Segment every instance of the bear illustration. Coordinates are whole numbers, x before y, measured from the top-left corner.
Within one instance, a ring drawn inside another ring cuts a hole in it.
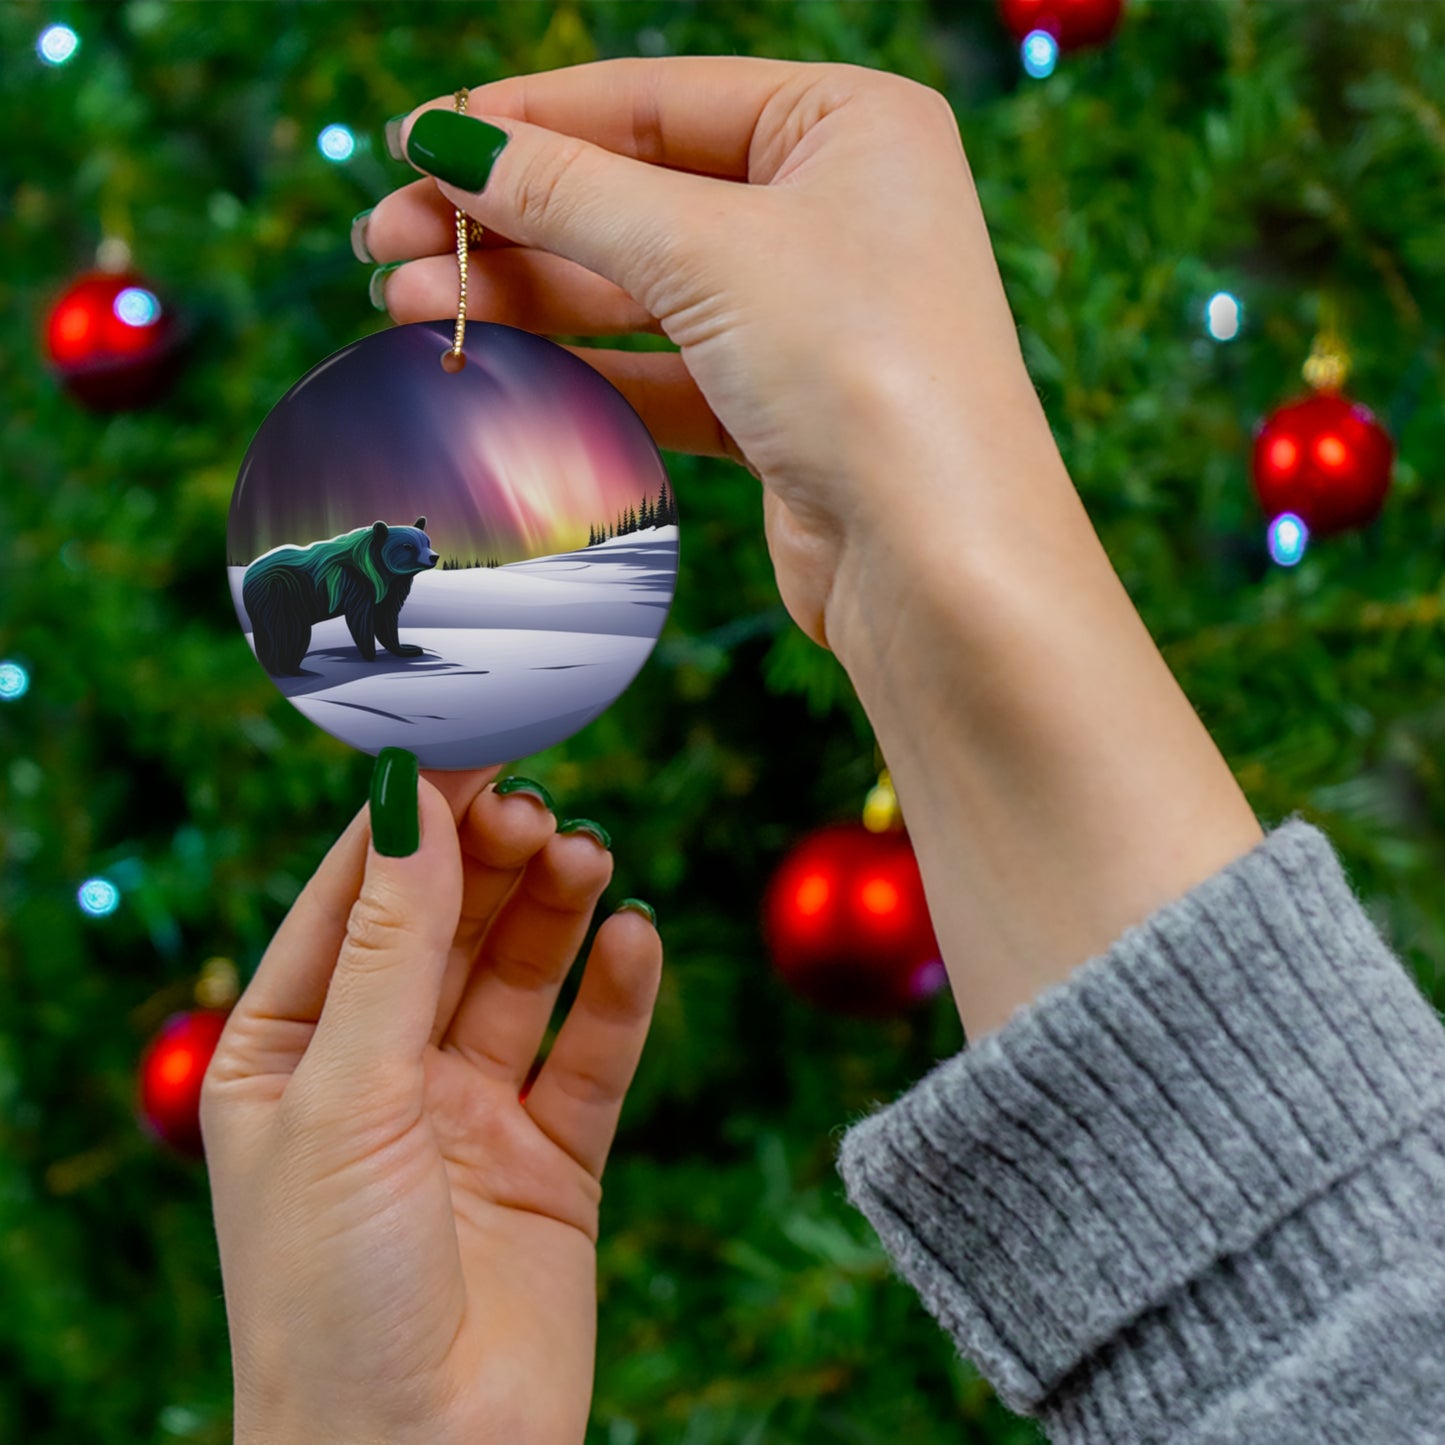
[[[411,526],[390,526],[384,521],[305,546],[280,545],[250,563],[243,576],[242,600],[253,627],[257,658],[272,676],[300,676],[313,625],[342,614],[364,660],[375,661],[377,640],[395,656],[414,656],[423,653],[422,647],[399,642],[398,617],[416,574],[434,567],[439,559],[426,534],[424,515]]]

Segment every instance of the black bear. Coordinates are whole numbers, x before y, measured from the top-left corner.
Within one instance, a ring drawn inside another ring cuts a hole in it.
[[[427,521],[423,515],[411,526],[389,526],[384,521],[305,546],[281,545],[250,563],[243,576],[242,599],[253,628],[257,657],[269,674],[277,676],[299,676],[314,624],[343,614],[363,659],[374,661],[377,641],[396,656],[419,656],[423,648],[399,642],[398,617],[416,574],[434,567],[439,559],[424,530]]]

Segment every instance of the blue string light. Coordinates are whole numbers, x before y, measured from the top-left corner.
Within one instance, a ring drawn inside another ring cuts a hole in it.
[[[79,46],[79,40],[75,31],[62,23],[48,26],[41,34],[36,43],[37,53],[42,61],[51,66],[62,66],[73,57]]]
[[[1029,33],[1021,44],[1021,55],[1023,66],[1027,74],[1036,79],[1046,78],[1054,72],[1059,54],[1058,41],[1047,31],[1040,29]]]
[[[1239,334],[1243,322],[1243,306],[1231,293],[1221,291],[1211,297],[1205,308],[1205,326],[1210,336],[1217,341],[1229,341]]]
[[[347,126],[334,124],[324,128],[318,138],[318,147],[323,155],[332,162],[339,163],[350,159],[356,148],[355,136]]]
[[[161,313],[161,306],[157,297],[147,289],[136,287],[127,287],[118,294],[113,303],[113,311],[117,318],[127,325],[138,328],[150,325],[158,319]]]
[[[78,903],[83,912],[92,917],[105,917],[114,912],[120,903],[120,891],[110,880],[100,877],[95,877],[84,881],[77,893]]]
[[[14,661],[7,660],[0,663],[0,701],[7,702],[18,700],[28,691],[30,683],[29,673],[24,666]]]
[[[1272,520],[1268,532],[1268,547],[1272,559],[1281,566],[1294,566],[1302,559],[1309,539],[1308,529],[1303,520],[1294,513],[1284,512]]]

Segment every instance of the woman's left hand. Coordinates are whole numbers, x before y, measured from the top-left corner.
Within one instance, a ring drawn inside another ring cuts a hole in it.
[[[599,928],[574,1003],[530,1092],[524,1089],[560,989],[612,872],[612,853],[588,832],[563,832],[539,797],[487,788],[495,770],[418,779],[420,845],[407,857],[377,853],[366,808],[353,819],[296,901],[227,1022],[204,1082],[201,1115],[234,1362],[237,1445],[427,1441],[427,1445],[581,1445],[590,1408],[596,1331],[595,1251],[603,1170],[626,1092],[639,1060],[661,976],[661,942],[648,916],[626,909]],[[416,774],[402,772],[403,800]]]

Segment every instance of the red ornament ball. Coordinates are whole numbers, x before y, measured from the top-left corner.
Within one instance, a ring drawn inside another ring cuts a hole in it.
[[[1017,41],[1021,42],[1034,31],[1043,30],[1052,35],[1063,52],[1106,42],[1116,30],[1123,8],[1123,0],[999,0],[999,10],[1002,21]]]
[[[769,884],[763,907],[763,930],[777,971],[795,993],[832,1011],[862,1017],[898,1014],[937,993],[946,982],[914,852],[904,831],[871,832],[859,823],[840,823],[820,829],[803,840],[782,863]]]
[[[44,330],[47,359],[71,395],[95,411],[109,411],[136,408],[157,400],[174,378],[180,353],[181,331],[176,318],[145,279],[132,272],[93,271],[80,277],[61,294],[49,313]]]
[[[1333,392],[1319,392],[1279,407],[1257,429],[1252,456],[1252,483],[1261,506],[1270,520],[1287,511],[1299,516],[1313,535],[1322,536],[1368,525],[1380,512],[1389,489],[1394,450],[1391,438],[1367,408]]]
[[[140,1061],[138,1114],[145,1129],[181,1153],[199,1158],[204,1156],[199,1116],[201,1086],[229,1014],[229,1010],[203,1009],[171,1015],[150,1043]]]

